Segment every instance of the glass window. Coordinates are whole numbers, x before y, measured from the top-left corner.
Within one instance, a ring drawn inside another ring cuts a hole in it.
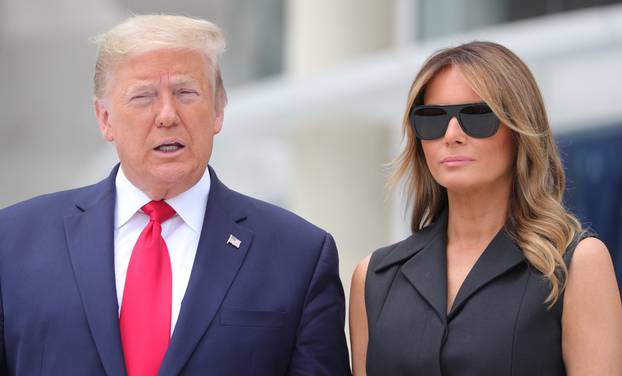
[[[469,1],[457,0],[418,0],[418,25],[416,39],[420,41],[445,35],[472,30],[482,27],[500,23],[547,15],[591,7],[622,3],[622,0],[473,0]]]
[[[564,164],[566,175],[566,191],[564,197],[565,205],[586,225],[596,232],[601,240],[609,247],[616,270],[619,285],[622,290],[622,286],[622,219],[622,160],[619,156],[619,150],[622,143],[622,124],[601,128],[587,125],[585,130],[563,135],[557,137],[557,142]]]

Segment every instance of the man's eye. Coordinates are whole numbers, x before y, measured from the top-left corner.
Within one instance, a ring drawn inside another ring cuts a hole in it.
[[[143,94],[139,94],[135,95],[130,98],[130,101],[146,101],[153,97],[153,95],[144,93]]]
[[[181,89],[183,90],[179,90],[178,93],[180,95],[198,95],[198,92],[194,90],[186,89]]]

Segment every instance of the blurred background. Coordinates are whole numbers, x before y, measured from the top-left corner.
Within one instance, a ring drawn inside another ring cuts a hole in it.
[[[339,247],[343,283],[347,293],[355,263],[378,247],[400,240],[409,234],[408,215],[401,192],[386,189],[387,165],[402,148],[401,122],[409,86],[424,59],[437,49],[477,39],[500,42],[526,60],[540,84],[567,172],[567,205],[607,243],[617,268],[618,280],[622,280],[622,62],[622,1],[592,0],[183,0],[0,0],[0,208],[39,194],[93,183],[107,176],[117,159],[113,147],[101,139],[91,106],[95,48],[88,40],[134,13],[172,13],[204,18],[219,24],[226,33],[228,49],[221,63],[230,98],[223,131],[218,135],[211,164],[227,186],[290,209],[334,234]]]

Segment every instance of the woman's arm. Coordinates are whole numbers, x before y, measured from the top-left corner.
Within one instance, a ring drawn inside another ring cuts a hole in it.
[[[617,376],[622,375],[622,305],[612,262],[606,246],[597,238],[586,238],[578,244],[572,259],[564,297],[562,321],[562,351],[568,376],[594,375],[606,375]]]
[[[351,285],[349,307],[350,307],[349,318],[350,337],[351,341],[352,361],[353,376],[366,376],[366,356],[368,340],[368,326],[364,295],[365,287],[365,282],[370,256],[366,256],[357,266],[353,274]]]

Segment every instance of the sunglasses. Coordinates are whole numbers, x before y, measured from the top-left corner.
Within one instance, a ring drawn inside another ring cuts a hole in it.
[[[444,136],[449,124],[450,118],[456,117],[461,128],[469,136],[477,138],[484,138],[492,136],[495,134],[500,124],[499,120],[487,104],[483,103],[472,103],[468,104],[448,105],[420,105],[412,108],[409,118],[410,124],[416,135],[419,139],[426,140],[433,140]]]

